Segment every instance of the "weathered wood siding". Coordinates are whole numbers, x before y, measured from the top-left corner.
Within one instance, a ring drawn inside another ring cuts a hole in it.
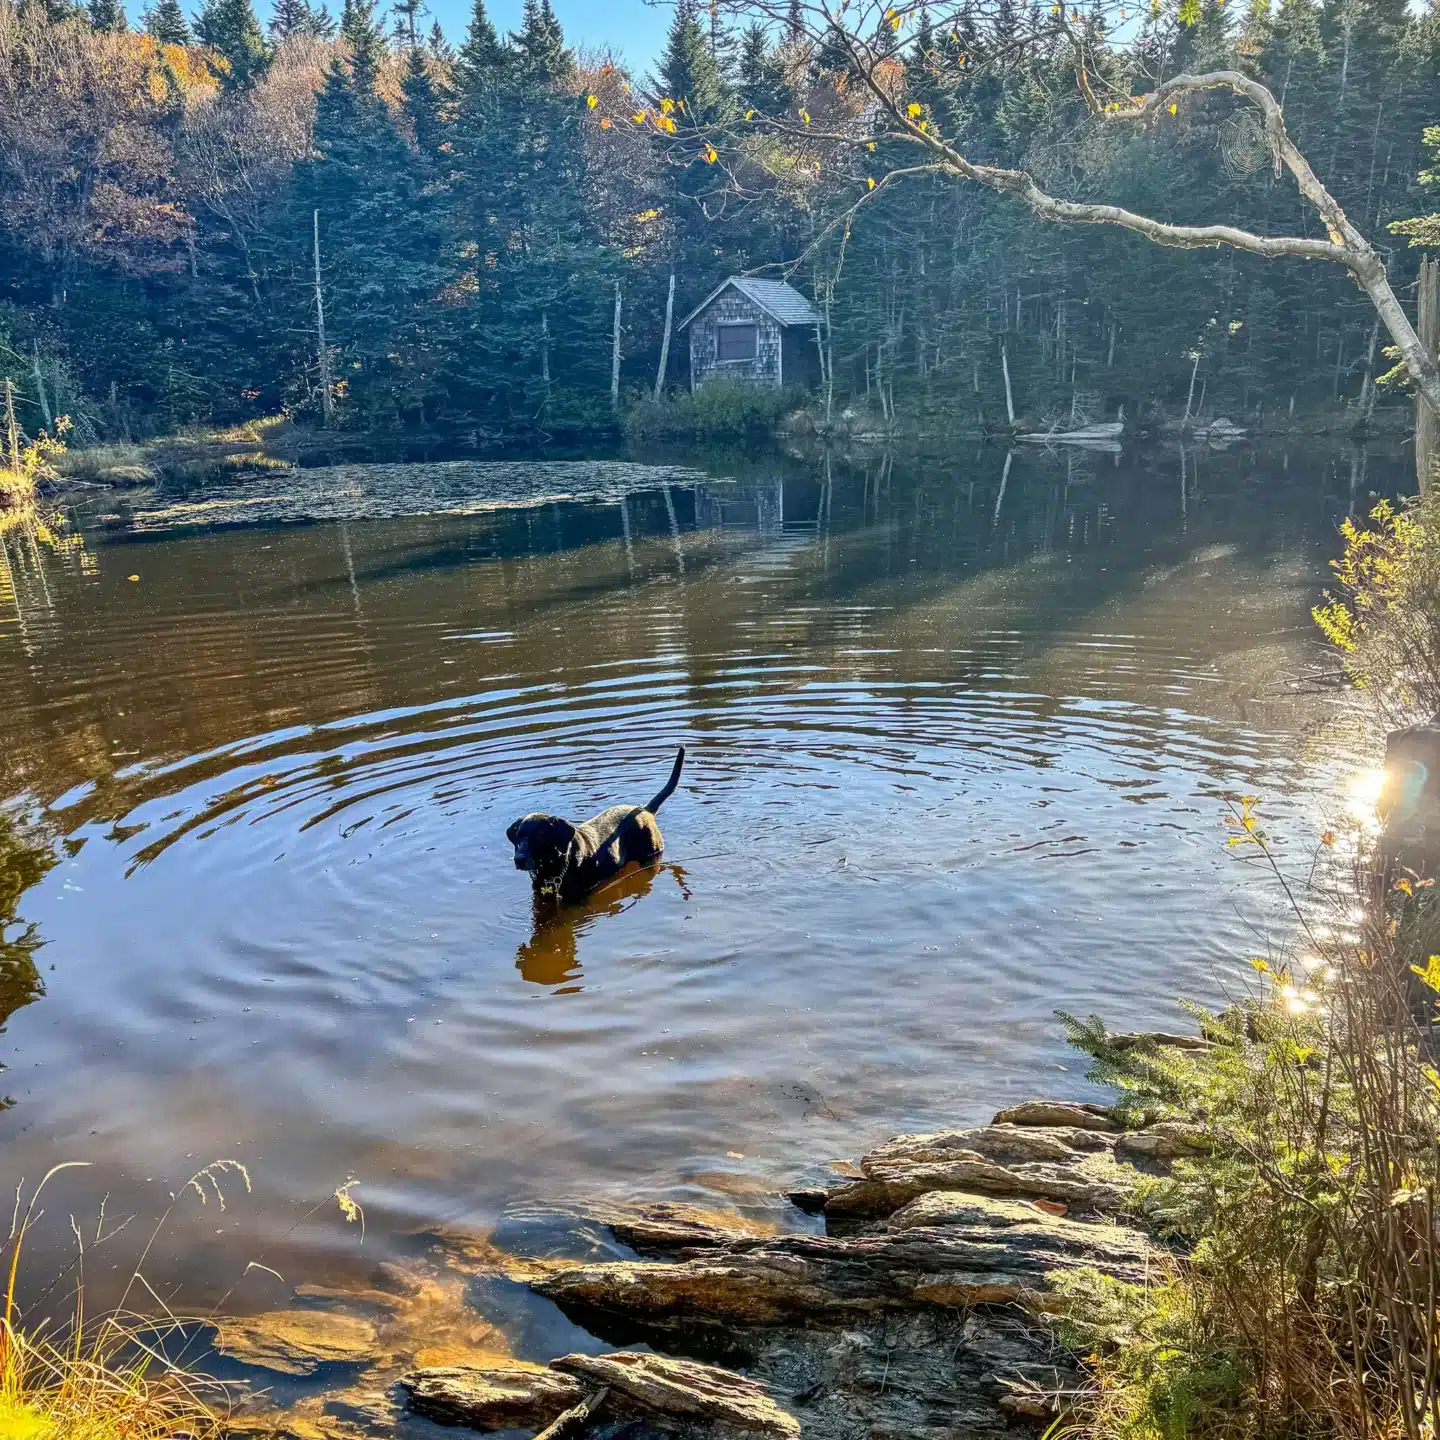
[[[716,298],[710,307],[692,320],[689,327],[691,378],[692,390],[709,379],[725,377],[779,387],[786,378],[782,374],[782,327],[745,296],[731,289]],[[717,361],[717,327],[727,323],[754,323],[757,327],[757,352],[753,361]]]

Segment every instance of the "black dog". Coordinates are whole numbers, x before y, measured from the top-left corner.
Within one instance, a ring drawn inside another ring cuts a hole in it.
[[[647,866],[660,858],[664,842],[654,814],[677,787],[687,753],[681,746],[667,784],[645,807],[613,806],[578,826],[559,817],[537,813],[520,818],[507,829],[506,837],[514,847],[514,867],[530,872],[535,889],[569,902],[579,901],[614,878],[631,861]]]

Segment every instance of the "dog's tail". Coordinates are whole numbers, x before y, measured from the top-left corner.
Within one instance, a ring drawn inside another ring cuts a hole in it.
[[[676,789],[680,779],[686,756],[685,748],[680,746],[670,777],[665,785],[649,803],[646,808],[652,813],[656,812],[664,802]]]

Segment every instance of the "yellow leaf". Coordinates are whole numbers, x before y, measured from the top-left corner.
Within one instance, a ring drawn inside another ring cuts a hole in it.
[[[643,110],[632,115],[632,122],[638,125],[644,124],[647,118],[647,112]]]
[[[867,177],[867,189],[872,190],[876,187],[876,183],[873,178]]]
[[[922,111],[922,106],[918,103],[912,102],[907,107],[907,115],[913,119],[919,117]]]
[[[589,94],[586,102],[589,109],[593,110],[597,107],[599,102],[597,96],[593,94]]]
[[[875,152],[876,148],[876,142],[872,141],[867,143],[867,147],[868,151]]]
[[[675,110],[675,101],[663,97],[660,103],[662,114],[669,115]]]
[[[705,149],[702,153],[702,156],[707,163],[714,164],[718,157],[716,150],[711,145],[707,145]]]
[[[928,129],[928,122],[923,120],[918,123],[918,128],[921,133],[926,133]]]
[[[755,109],[750,109],[745,112],[744,120],[748,121],[752,119],[756,113]]]
[[[1177,110],[1178,108],[1176,104],[1172,103],[1169,107],[1169,113],[1173,116],[1177,114]]]
[[[1336,844],[1337,840],[1336,832],[1333,830],[1326,830],[1321,837],[1321,844],[1327,847],[1332,847]]]
[[[805,125],[810,125],[810,116],[806,110],[799,111],[799,115]]]
[[[899,11],[893,8],[887,11],[885,18],[894,32],[898,32],[901,21],[901,17]]]
[[[1259,957],[1251,957],[1250,962],[1253,968],[1259,973],[1269,973],[1270,967],[1264,959]]]
[[[1410,966],[1411,971],[1416,974],[1427,987],[1436,992],[1440,992],[1440,956],[1433,955],[1428,958],[1426,967]]]
[[[140,580],[140,576],[137,574],[133,574],[127,577],[128,581],[133,582],[137,582]]]
[[[675,122],[667,116],[663,115],[657,117],[655,122],[658,128],[668,133],[674,134],[676,130]]]

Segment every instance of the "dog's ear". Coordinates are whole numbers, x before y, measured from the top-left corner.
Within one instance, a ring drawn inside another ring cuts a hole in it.
[[[523,821],[518,819],[508,827],[505,833],[507,841],[513,845],[517,839],[521,825]]]
[[[559,817],[551,817],[548,823],[548,838],[558,853],[565,853],[576,838],[576,828],[571,822]]]

